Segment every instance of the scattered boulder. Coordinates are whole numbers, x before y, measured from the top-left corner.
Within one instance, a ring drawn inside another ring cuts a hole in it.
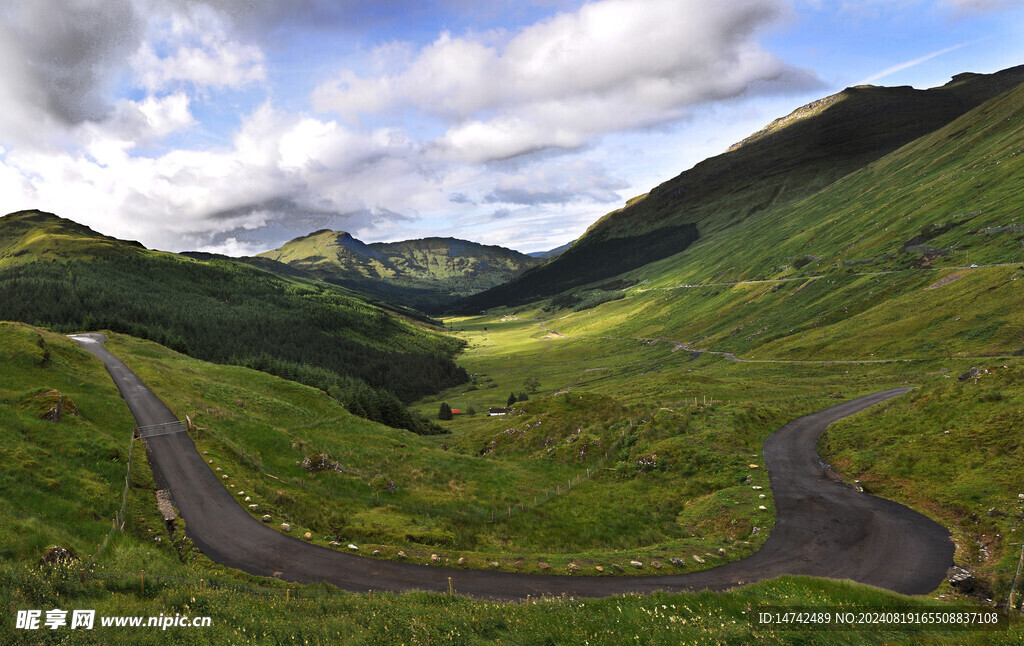
[[[722,555],[726,555],[727,553],[727,551],[723,548],[718,548],[718,554]]]
[[[162,489],[155,492],[156,502],[157,507],[165,523],[172,523],[177,519],[178,515],[170,490],[166,489]]]
[[[466,558],[464,557],[460,557],[457,562],[460,565],[465,565],[466,561]]]
[[[635,568],[638,569],[642,568],[643,564],[640,562],[635,560],[631,560],[633,561],[630,561],[630,565]]]
[[[544,562],[539,562],[538,564],[538,568],[543,571],[551,570],[550,569],[550,565]]]
[[[947,572],[947,579],[952,587],[959,592],[963,594],[969,594],[975,591],[977,582],[975,576],[968,569],[957,566],[952,566]]]
[[[1006,513],[994,507],[987,510],[987,517],[1006,517],[1007,515]]]
[[[369,483],[370,487],[377,491],[389,493],[393,493],[397,491],[397,484],[388,476],[379,474],[372,478]]]
[[[350,544],[347,545],[348,549],[349,549],[353,551],[357,551],[359,550],[358,546],[355,545],[350,543]]]
[[[704,559],[697,555],[692,555],[693,560],[698,563],[701,564],[705,563]]]
[[[372,553],[373,556],[379,556],[381,553],[382,552],[378,549],[374,549]]]
[[[330,460],[326,453],[310,454],[304,458],[301,464],[302,468],[308,471],[313,472],[333,471],[339,473],[343,472],[342,466],[338,462]]]
[[[661,569],[663,566],[661,562],[657,561],[652,561],[650,565],[655,569]]]
[[[766,495],[764,494],[759,494],[759,499],[765,499],[766,497]]]
[[[752,535],[756,535],[760,533],[760,527],[756,527],[756,526],[752,528],[752,532],[751,533]]]
[[[340,547],[341,543],[337,541],[331,541],[330,540],[329,545],[335,547]]]
[[[47,565],[62,565],[80,561],[79,557],[75,553],[72,549],[56,545],[48,547],[39,561],[40,566]]]
[[[612,566],[615,571],[618,572],[622,572],[624,571],[622,567],[621,566],[617,564],[613,564]]]
[[[764,511],[762,510],[767,510],[767,507],[764,505],[760,505],[759,504],[758,509]]]
[[[604,568],[601,566],[596,566],[595,569],[597,572],[602,573],[604,572]]]
[[[684,567],[686,564],[684,560],[678,557],[672,557],[669,559],[671,564],[677,567]]]
[[[282,523],[280,527],[282,531],[286,532],[290,532],[291,528],[289,524],[287,523]]]
[[[304,534],[304,538],[307,540],[311,539],[312,537],[312,536],[311,532],[307,532]]]
[[[45,420],[51,422],[60,422],[64,414],[77,415],[77,406],[73,401],[66,397],[59,390],[51,390],[35,397],[44,399],[43,404],[48,407],[41,417]]]
[[[500,566],[498,562],[495,562],[493,561],[489,563],[489,567],[493,568],[497,568]]]
[[[251,497],[250,496],[246,496],[244,499],[245,502],[249,502],[251,501]]]
[[[575,572],[580,570],[579,566],[574,563],[569,563],[567,566],[567,570],[571,572]]]
[[[986,369],[980,369],[976,367],[972,367],[972,368],[958,377],[958,381],[965,382],[972,379],[976,381],[983,374],[989,374],[989,371]]]
[[[437,554],[431,554],[430,558],[431,562],[436,563],[440,563],[441,561],[441,557]]]
[[[405,552],[404,551],[400,551],[397,553],[397,557],[403,559],[407,558],[407,556]]]
[[[262,522],[267,523],[271,522],[272,518],[270,515],[265,514],[261,517]]]

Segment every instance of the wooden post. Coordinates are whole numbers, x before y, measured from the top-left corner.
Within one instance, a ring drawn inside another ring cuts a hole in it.
[[[79,574],[80,576],[80,582],[84,583],[86,577],[84,568],[80,568]]]
[[[203,593],[205,588],[204,579],[200,579],[200,593]]]
[[[290,601],[290,589],[286,589],[286,601]]]
[[[369,597],[372,601],[373,597],[373,591],[371,588],[368,592]]]
[[[1008,614],[1015,607],[1014,602],[1014,598],[1017,587],[1021,577],[1022,569],[1024,569],[1024,542],[1022,542],[1021,553],[1017,569],[1009,594],[1006,610]]]
[[[448,578],[449,595],[453,595],[454,594],[453,581],[452,577],[450,575]]]

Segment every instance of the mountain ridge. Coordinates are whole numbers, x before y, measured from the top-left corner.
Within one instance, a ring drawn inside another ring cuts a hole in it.
[[[925,90],[903,87],[855,86],[806,105],[739,142],[726,152],[703,161],[595,221],[570,249],[551,261],[491,290],[462,299],[452,310],[468,313],[499,305],[517,305],[607,279],[684,251],[692,243],[807,197],[909,143],[948,124],[974,108],[1024,82],[1024,65],[991,74],[960,73],[945,85]],[[610,257],[615,261],[602,263],[602,257]]]
[[[323,280],[397,303],[427,310],[436,310],[460,297],[472,294],[505,282],[543,261],[504,247],[477,243],[452,237],[432,237],[394,242],[364,243],[347,232],[322,229],[289,241],[278,248],[261,253],[255,256],[283,263]]]

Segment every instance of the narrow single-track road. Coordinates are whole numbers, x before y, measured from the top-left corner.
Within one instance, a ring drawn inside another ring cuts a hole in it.
[[[378,560],[320,547],[283,534],[251,517],[211,471],[185,432],[156,434],[146,439],[151,466],[160,485],[169,487],[194,544],[213,561],[251,573],[296,582],[328,582],[346,590],[422,590],[446,592],[450,576],[457,592],[474,597],[509,600],[541,595],[600,597],[631,592],[721,590],[786,574],[796,574],[852,580],[907,594],[925,594],[939,585],[952,561],[954,548],[948,532],[940,525],[902,505],[855,491],[849,486],[829,480],[819,465],[815,441],[828,424],[910,390],[905,388],[884,391],[852,400],[791,422],[766,439],[764,453],[777,509],[777,522],[764,546],[751,557],[703,572],[655,576],[591,576],[539,575],[470,570]],[[92,334],[72,337],[105,364],[140,427],[176,424],[177,418],[123,363],[103,347],[104,335]]]

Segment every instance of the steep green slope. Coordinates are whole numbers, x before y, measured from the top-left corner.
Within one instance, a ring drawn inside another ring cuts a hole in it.
[[[683,251],[696,240],[707,240],[736,226],[758,223],[916,139],[942,127],[977,106],[1024,81],[1024,66],[989,75],[961,74],[942,87],[927,90],[857,86],[811,104],[774,123],[723,154],[704,161],[599,220],[571,248],[557,258],[500,287],[463,300],[456,308],[464,312],[500,305],[522,303],[613,276]]]
[[[229,261],[198,261],[121,242],[47,213],[21,212],[0,218],[0,319],[19,320],[60,330],[109,329],[152,339],[210,361],[247,364],[321,387],[357,392],[359,381],[389,392],[405,401],[465,380],[465,374],[451,359],[461,346],[455,339],[406,321],[328,284],[282,277]]]
[[[391,243],[375,243],[367,245],[344,232],[321,230],[289,242],[277,249],[262,253],[258,257],[277,261],[316,276],[324,280],[397,303],[431,311],[435,311],[459,297],[473,294],[503,283],[543,261],[503,247],[485,245],[452,238],[430,238]]]
[[[549,325],[565,334],[587,333],[652,338],[665,337],[701,348],[733,352],[746,359],[895,359],[951,356],[959,353],[1007,355],[1024,352],[1023,325],[1024,231],[1020,210],[1024,189],[1018,179],[1024,172],[1024,90],[1023,86],[989,102],[939,130],[895,152],[806,199],[711,236],[682,253],[628,273],[619,285],[635,285],[613,293],[620,299],[593,310],[567,314]]]

